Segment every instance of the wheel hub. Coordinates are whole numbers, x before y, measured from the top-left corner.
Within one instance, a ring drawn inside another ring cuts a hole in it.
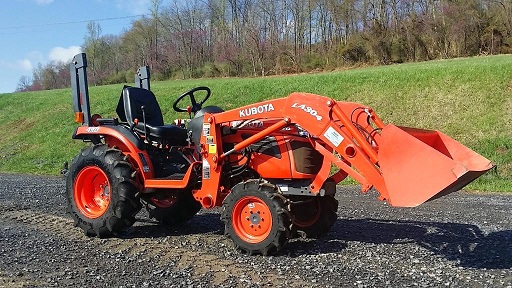
[[[255,225],[259,224],[261,220],[261,217],[257,214],[252,214],[250,217],[250,222]]]
[[[110,188],[107,182],[106,182],[104,186],[103,187],[103,191],[102,196],[107,198],[110,197]]]

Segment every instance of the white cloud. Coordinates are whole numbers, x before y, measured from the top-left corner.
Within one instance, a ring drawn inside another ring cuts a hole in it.
[[[46,58],[40,51],[32,51],[27,54],[24,59],[12,60],[0,60],[0,68],[9,70],[13,71],[17,71],[20,73],[32,73],[33,69],[37,67],[40,63],[43,65],[49,61],[61,62],[66,63],[70,62],[73,57],[77,54],[81,52],[81,46],[73,46],[66,48],[60,47],[56,47],[52,48],[50,52]]]
[[[0,60],[0,68],[3,70],[8,70],[13,71],[14,74],[19,73],[32,73],[33,69],[37,66],[37,63],[41,63],[45,62],[45,58],[43,54],[39,51],[31,51],[22,59]]]
[[[118,9],[126,11],[135,15],[146,14],[148,11],[150,6],[151,0],[116,0],[115,2]]]
[[[51,3],[55,1],[53,0],[35,0],[36,3],[40,5],[46,5]]]
[[[18,67],[25,71],[32,71],[33,67],[33,66],[30,60],[28,59],[22,59],[24,60],[20,60],[16,63]]]
[[[81,47],[79,46],[73,46],[66,48],[60,47],[56,47],[52,48],[48,56],[49,60],[52,61],[67,63],[68,62],[77,54],[81,52]]]
[[[0,60],[0,67],[11,70],[20,71],[23,73],[32,72],[33,67],[32,62],[28,59],[26,58],[22,60],[12,61],[10,61]]]

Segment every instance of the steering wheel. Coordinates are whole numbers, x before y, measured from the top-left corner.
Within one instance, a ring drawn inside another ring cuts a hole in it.
[[[191,89],[181,95],[174,101],[173,105],[173,109],[178,112],[188,112],[187,108],[182,108],[178,107],[179,102],[181,102],[185,97],[189,96],[192,105],[190,106],[191,108],[191,112],[195,113],[201,109],[203,104],[207,101],[211,94],[211,92],[210,88],[202,86]],[[195,99],[194,93],[198,91],[206,91],[206,95],[202,101],[198,102],[197,103],[196,97]]]

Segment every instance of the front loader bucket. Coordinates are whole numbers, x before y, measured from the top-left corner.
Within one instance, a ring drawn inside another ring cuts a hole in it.
[[[379,144],[378,159],[388,194],[387,200],[392,206],[403,207],[414,207],[430,199],[439,197],[461,189],[493,167],[492,162],[444,134],[438,131],[425,130],[405,127],[399,127],[389,124],[382,130]]]

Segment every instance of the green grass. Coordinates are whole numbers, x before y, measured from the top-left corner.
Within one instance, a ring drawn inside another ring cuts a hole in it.
[[[282,77],[211,79],[153,82],[152,87],[164,111],[164,119],[169,122],[178,117],[185,117],[174,112],[171,107],[173,100],[183,92],[196,86],[209,86],[213,93],[209,104],[220,106],[227,110],[259,101],[285,96],[294,91],[309,92],[328,96],[336,99],[357,102],[372,106],[385,122],[408,126],[440,130],[496,163],[497,169],[472,183],[469,189],[491,191],[512,191],[512,55],[458,59],[366,68],[317,74],[307,74]],[[63,162],[71,159],[84,144],[70,138],[76,125],[73,121],[70,89],[49,91],[6,94],[0,95],[0,127],[2,134],[0,141],[0,172],[46,174],[58,174]],[[90,87],[91,110],[106,117],[115,116],[115,110],[122,85]]]

